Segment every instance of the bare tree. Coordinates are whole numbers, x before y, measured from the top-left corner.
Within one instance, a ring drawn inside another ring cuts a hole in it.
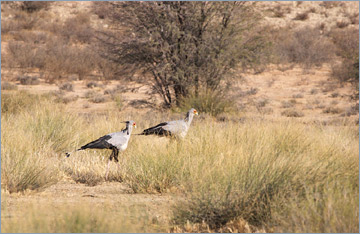
[[[235,66],[241,63],[242,67],[252,66],[259,57],[259,52],[267,46],[262,37],[253,33],[254,29],[259,18],[253,9],[253,3],[245,2],[108,2],[103,4],[107,4],[106,16],[111,22],[112,29],[101,32],[98,36],[102,48],[101,52],[104,57],[122,65],[125,73],[142,72],[150,76],[156,92],[161,95],[166,106],[170,106],[181,98],[194,91],[195,95],[202,89],[207,90],[216,90],[220,88],[221,83]]]

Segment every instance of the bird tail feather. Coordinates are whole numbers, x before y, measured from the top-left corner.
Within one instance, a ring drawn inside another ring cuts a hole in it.
[[[84,150],[80,148],[69,152],[67,152],[65,154],[67,158],[70,157],[71,154],[77,151],[82,150]]]

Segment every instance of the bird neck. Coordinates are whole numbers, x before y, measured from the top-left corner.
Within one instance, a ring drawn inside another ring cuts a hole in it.
[[[127,134],[127,135],[131,135],[132,130],[132,126],[126,126],[126,128],[121,131],[128,133]]]
[[[185,121],[188,125],[190,125],[193,119],[194,115],[192,113],[189,112],[186,114]]]

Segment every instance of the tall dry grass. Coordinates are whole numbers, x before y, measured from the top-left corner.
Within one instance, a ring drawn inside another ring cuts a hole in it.
[[[9,218],[12,214],[5,210],[8,216],[1,219],[1,231],[5,233],[93,233],[119,233],[160,232],[165,232],[166,228],[159,225],[151,219],[149,213],[140,207],[127,207],[126,205],[120,204],[115,208],[108,204],[95,205],[90,203],[85,203],[78,206],[74,206],[67,204],[61,206],[56,209],[48,205],[35,203],[24,206],[23,210],[23,215],[19,216],[15,212],[13,217]]]
[[[111,163],[109,180],[127,183],[135,193],[162,193],[169,192],[184,198],[173,208],[173,224],[177,226],[177,230],[182,230],[190,224],[204,224],[210,231],[217,232],[222,231],[225,226],[240,219],[254,226],[278,232],[345,232],[358,231],[359,148],[358,143],[359,136],[357,127],[351,125],[327,126],[300,123],[293,120],[285,122],[267,122],[251,120],[244,123],[230,122],[217,122],[210,118],[195,118],[185,140],[178,141],[152,136],[132,136],[127,150],[120,154],[119,164]],[[124,125],[121,121],[134,119],[140,129],[135,129],[134,134],[160,121],[176,118],[165,114],[149,114],[140,117],[137,113],[110,113],[85,117],[66,112],[66,106],[52,102],[49,98],[41,99],[29,109],[21,108],[14,112],[2,113],[2,138],[1,155],[3,186],[13,192],[45,187],[67,176],[78,182],[93,186],[105,181],[105,171],[109,153],[105,150],[88,150],[75,153],[69,158],[64,157],[63,152],[71,150],[108,133],[120,130]]]

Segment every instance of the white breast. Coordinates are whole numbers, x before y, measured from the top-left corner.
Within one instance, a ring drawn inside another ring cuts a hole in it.
[[[128,142],[126,142],[126,143],[120,146],[117,146],[120,151],[124,151],[127,147],[128,146]]]

